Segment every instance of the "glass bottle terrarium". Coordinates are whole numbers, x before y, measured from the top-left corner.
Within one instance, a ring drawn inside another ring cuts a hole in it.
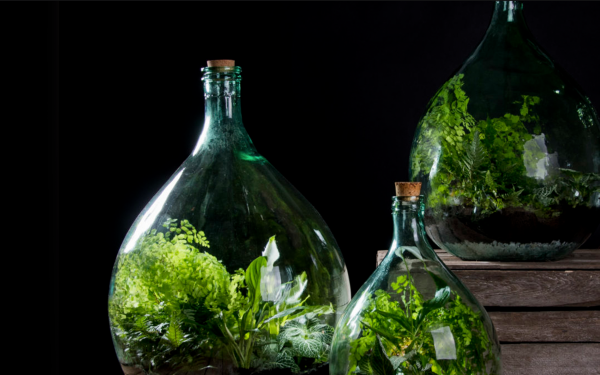
[[[345,264],[336,242],[327,225],[309,202],[256,151],[242,124],[240,104],[241,68],[234,65],[232,60],[214,60],[204,69],[205,121],[203,130],[194,151],[142,211],[127,234],[118,254],[110,283],[109,298],[109,320],[116,352],[126,374],[198,374],[303,373],[326,364],[335,324],[350,298],[350,288]]]
[[[594,108],[577,84],[536,45],[525,23],[522,2],[496,2],[491,23],[483,40],[475,51],[450,79],[443,85],[432,99],[418,125],[411,153],[410,178],[423,183],[426,198],[425,223],[427,233],[439,247],[465,260],[539,261],[560,259],[579,247],[600,224],[600,123]]]
[[[379,266],[350,302],[335,330],[330,357],[330,375],[363,374],[367,375],[454,374],[482,375],[501,374],[500,348],[492,322],[484,309],[462,283],[448,270],[428,244],[422,222],[423,205],[419,195],[421,183],[396,183],[396,197],[393,197],[392,211],[394,223],[394,239],[386,256]]]

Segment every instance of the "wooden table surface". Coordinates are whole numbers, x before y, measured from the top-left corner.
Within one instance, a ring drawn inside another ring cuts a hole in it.
[[[505,262],[463,261],[441,250],[435,251],[450,270],[464,283],[484,306],[492,319],[501,344],[504,375],[541,375],[600,374],[600,250],[579,249],[565,259],[553,262]],[[377,266],[387,254],[386,250],[377,251]]]

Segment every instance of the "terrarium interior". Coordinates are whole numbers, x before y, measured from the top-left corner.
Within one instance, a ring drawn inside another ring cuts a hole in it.
[[[442,248],[466,260],[554,260],[565,256],[581,245],[600,224],[600,124],[594,107],[575,82],[535,44],[523,17],[523,4],[516,2],[497,2],[490,26],[482,42],[464,64],[440,89],[432,99],[418,125],[411,154],[411,180],[423,182],[427,201],[425,219],[427,234]]]
[[[335,332],[330,357],[330,375],[363,374],[367,375],[434,374],[462,374],[477,375],[501,373],[500,348],[492,322],[486,312],[469,291],[444,265],[427,242],[422,222],[422,203],[418,196],[399,196],[393,198],[394,239],[386,257],[348,305]]]
[[[117,256],[109,291],[109,317],[116,351],[125,371],[138,370],[148,374],[230,374],[272,371],[279,373],[302,373],[327,363],[332,334],[339,316],[350,299],[350,287],[344,262],[335,240],[325,222],[309,202],[256,151],[241,122],[240,93],[241,69],[228,62],[204,69],[205,123],[195,150],[143,210],[130,229]]]
[[[484,309],[462,283],[448,270],[428,244],[421,219],[422,205],[418,197],[393,197],[394,239],[388,253],[377,269],[357,293],[346,309],[335,331],[330,358],[330,375],[366,374],[371,375],[430,374],[453,374],[485,375],[501,373],[500,348],[491,320]]]

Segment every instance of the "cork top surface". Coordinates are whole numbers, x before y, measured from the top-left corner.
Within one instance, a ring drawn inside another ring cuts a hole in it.
[[[421,188],[421,182],[395,182],[396,196],[400,197],[413,196],[419,196]]]
[[[235,60],[227,60],[223,59],[221,60],[208,60],[207,62],[207,66],[210,67],[234,67],[235,65]]]

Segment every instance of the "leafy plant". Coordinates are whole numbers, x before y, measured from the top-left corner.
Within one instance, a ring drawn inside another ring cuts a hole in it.
[[[419,134],[415,141],[411,158],[411,179],[428,176],[431,190],[428,196],[428,206],[436,210],[443,206],[467,205],[480,207],[480,212],[483,216],[508,207],[521,207],[534,211],[541,216],[551,215],[551,207],[564,203],[574,207],[595,205],[591,198],[595,192],[599,192],[598,174],[591,173],[587,174],[572,170],[562,169],[552,170],[540,175],[538,163],[547,161],[548,154],[539,146],[545,141],[539,116],[534,107],[540,103],[540,97],[522,95],[521,100],[514,102],[517,114],[507,113],[500,117],[477,121],[467,110],[469,99],[462,88],[464,75],[460,74],[447,81],[430,102],[428,110],[419,124]]]
[[[252,262],[246,271],[245,276],[246,287],[248,292],[248,304],[241,308],[234,319],[228,319],[223,315],[219,315],[218,324],[222,334],[219,338],[224,344],[236,366],[243,368],[251,368],[254,357],[253,348],[258,341],[268,341],[280,335],[280,328],[288,321],[311,314],[311,316],[333,312],[332,306],[304,306],[305,301],[311,296],[300,299],[307,285],[306,272],[298,276],[292,282],[281,285],[269,282],[273,277],[273,272],[280,272],[273,269],[273,263],[280,256],[275,241],[275,237],[271,237],[263,255]]]
[[[260,357],[265,353],[264,344],[289,338],[291,350],[287,348],[285,339],[280,351],[276,351],[275,357],[290,354],[293,361],[278,360],[279,365],[297,372],[301,370],[298,363],[301,358],[309,358],[311,363],[326,360],[325,351],[316,356],[313,351],[296,351],[299,338],[290,333],[304,324],[313,336],[315,327],[328,332],[334,328],[318,323],[317,316],[333,312],[333,306],[305,305],[310,296],[304,296],[307,285],[306,272],[300,275],[290,282],[281,284],[279,280],[279,270],[273,265],[279,257],[275,237],[271,237],[262,256],[254,260],[245,271],[240,269],[230,274],[215,257],[205,252],[200,252],[196,246],[211,247],[203,231],[198,231],[186,220],[169,219],[163,225],[165,233],[154,229],[145,234],[133,249],[120,257],[114,283],[114,291],[109,302],[109,314],[115,337],[123,349],[124,360],[151,371],[168,365],[174,372],[210,367],[210,359],[224,353],[239,368],[268,367]],[[324,339],[322,348],[330,344]]]
[[[272,340],[268,342],[260,343],[263,347],[259,368],[261,369],[277,369],[290,368],[295,372],[299,372],[303,361],[313,364],[326,362],[327,360],[334,331],[333,327],[323,323],[319,319],[302,317],[288,322],[282,329],[276,340]]]
[[[463,303],[459,295],[452,291],[442,279],[432,272],[427,271],[436,286],[436,292],[433,298],[426,300],[414,285],[414,281],[407,266],[405,275],[401,275],[391,286],[400,301],[394,301],[391,294],[383,290],[376,291],[362,317],[361,325],[362,333],[360,338],[351,343],[349,374],[385,375],[408,374],[487,374],[486,362],[493,359],[492,346],[480,315]],[[441,328],[452,336],[454,343],[450,354],[442,354],[436,349],[433,336]],[[440,359],[453,359],[450,361],[440,361]]]

